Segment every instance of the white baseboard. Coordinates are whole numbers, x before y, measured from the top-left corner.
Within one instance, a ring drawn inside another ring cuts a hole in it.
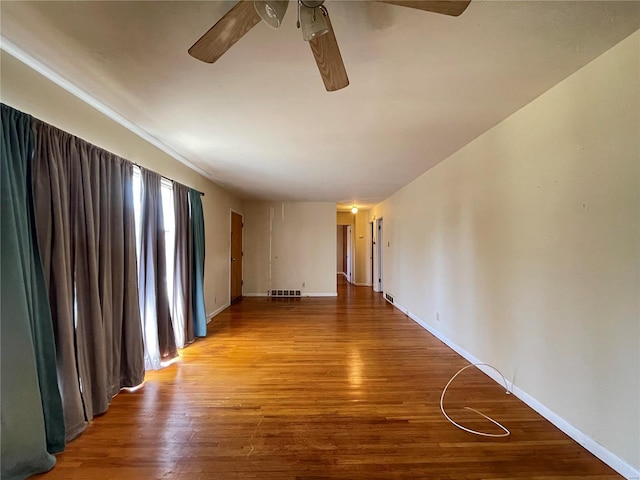
[[[287,297],[283,296],[275,297],[273,298],[293,298],[314,297],[336,297],[338,292],[330,293],[332,292],[318,293],[309,293],[303,292],[300,297],[293,297],[295,296]],[[268,293],[243,293],[243,296],[248,297],[269,297]]]
[[[507,379],[508,388],[513,394],[591,453],[629,480],[640,480],[640,471],[591,438],[547,407]],[[460,347],[437,330],[396,302],[394,306],[426,330],[468,361],[475,364],[484,362]],[[503,385],[502,377],[493,369],[478,365],[479,369],[497,383]]]
[[[341,275],[350,283],[352,283],[349,278],[349,277],[346,272],[338,272],[337,275]]]
[[[354,285],[359,286],[367,287],[371,287],[373,285],[369,283],[354,283]]]
[[[226,303],[214,311],[207,315],[206,324],[210,323],[214,317],[221,313],[223,311],[231,305],[228,303]]]

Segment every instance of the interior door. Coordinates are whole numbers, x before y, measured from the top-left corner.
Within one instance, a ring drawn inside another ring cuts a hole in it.
[[[242,280],[243,264],[243,219],[241,215],[235,212],[231,212],[231,268],[230,266],[231,276],[230,282],[231,284],[231,304],[241,300],[242,296],[243,278]]]

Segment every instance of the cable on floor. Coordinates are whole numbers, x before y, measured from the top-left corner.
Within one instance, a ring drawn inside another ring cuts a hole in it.
[[[464,407],[464,409],[472,411],[483,417],[499,427],[504,432],[499,434],[482,432],[465,427],[454,421],[446,412],[444,406],[444,399],[448,388],[458,375],[459,375],[465,370],[472,367],[485,366],[495,370],[502,378],[505,386],[506,394],[510,394],[505,377],[498,369],[488,364],[482,363],[468,365],[462,368],[455,374],[451,378],[443,389],[440,399],[440,408],[443,414],[447,419],[451,423],[458,428],[473,434],[486,437],[492,437],[496,438],[509,436],[510,432],[508,429],[498,422],[481,412],[470,407]]]

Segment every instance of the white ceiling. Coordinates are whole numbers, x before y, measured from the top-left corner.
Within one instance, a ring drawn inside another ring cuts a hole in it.
[[[525,105],[640,27],[640,1],[473,1],[464,14],[457,18],[374,2],[326,0],[351,84],[344,90],[326,93],[310,50],[295,27],[295,3],[290,5],[283,27],[276,31],[260,23],[211,66],[189,57],[186,50],[235,3],[213,1],[13,2],[1,1],[2,36],[209,174],[215,181],[244,198],[290,201],[327,201],[366,207],[382,200]]]

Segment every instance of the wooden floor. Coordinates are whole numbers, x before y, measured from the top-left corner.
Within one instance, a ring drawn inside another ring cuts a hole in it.
[[[454,428],[439,412],[439,398],[446,381],[467,362],[367,288],[348,286],[341,281],[338,298],[288,299],[247,298],[223,312],[209,326],[209,336],[184,349],[180,361],[159,372],[149,372],[142,390],[118,395],[105,415],[95,419],[85,433],[69,445],[53,471],[37,478],[52,479],[417,479],[617,479],[621,477],[541,417],[475,369],[465,371],[447,393],[449,414],[475,428],[491,430],[486,421],[478,421],[461,407],[470,405],[496,418],[511,430],[512,436],[500,439],[482,438]]]

